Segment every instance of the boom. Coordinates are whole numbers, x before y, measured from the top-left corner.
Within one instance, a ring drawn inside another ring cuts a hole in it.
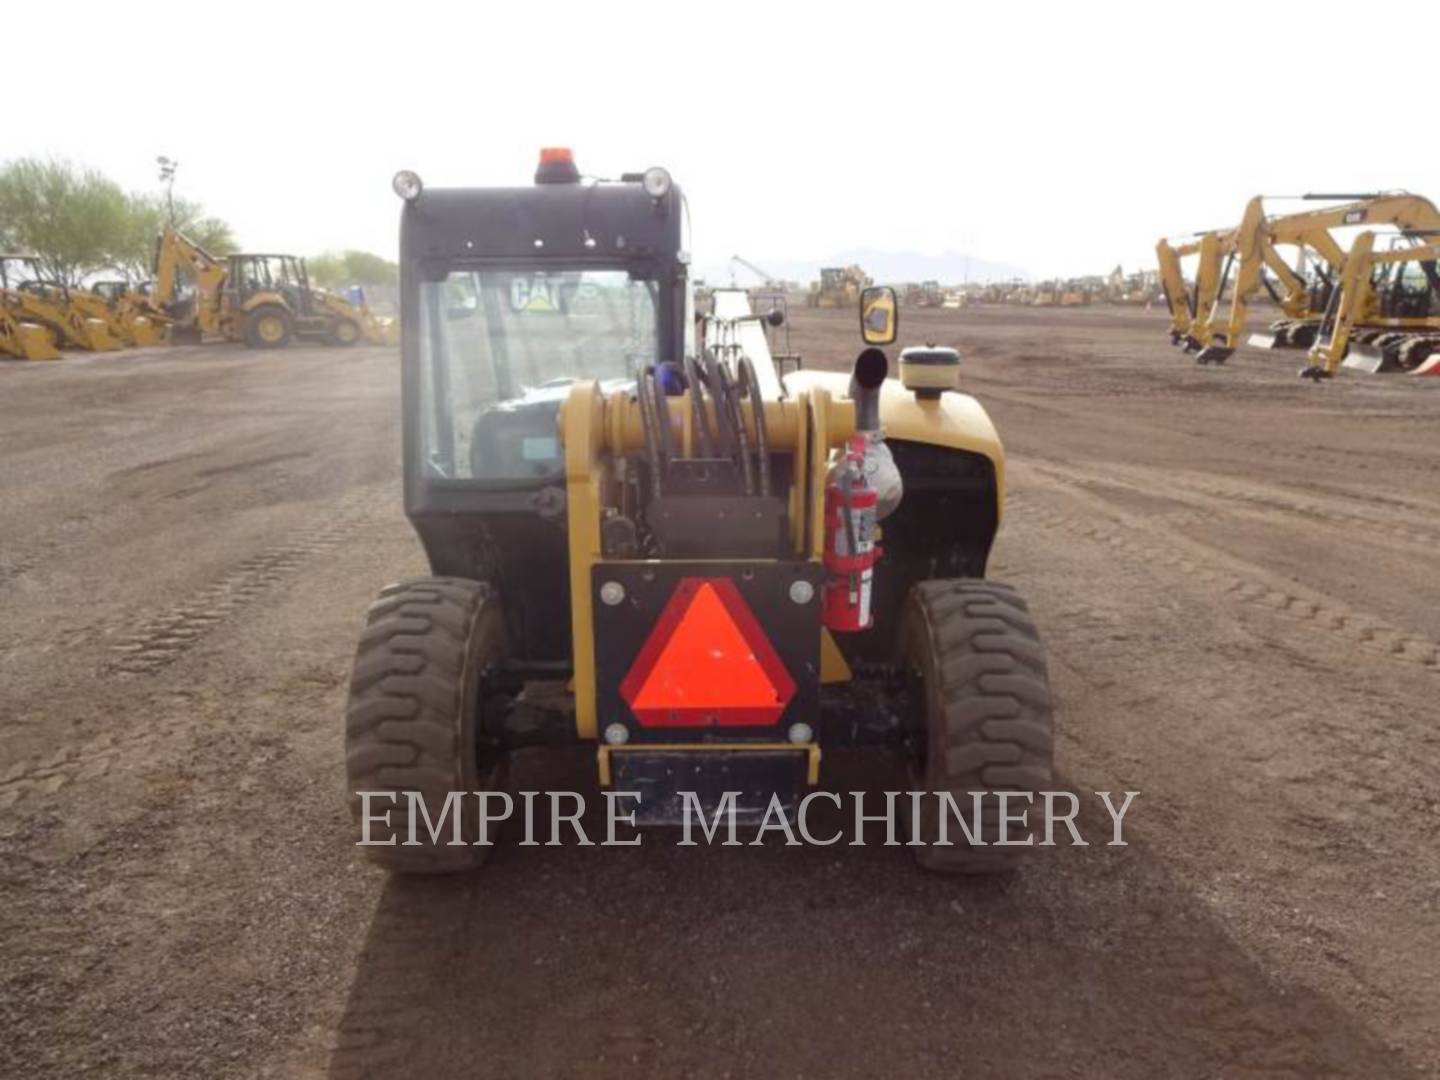
[[[1284,288],[1284,295],[1275,297],[1291,319],[1303,319],[1320,313],[1312,311],[1306,282],[1277,252],[1276,245],[1291,245],[1314,252],[1335,273],[1341,273],[1347,255],[1331,230],[1358,225],[1390,225],[1401,231],[1440,229],[1440,211],[1428,199],[1404,192],[1353,198],[1338,205],[1267,218],[1262,195],[1249,200],[1224,269],[1213,278],[1219,260],[1202,257],[1195,309],[1191,319],[1189,347],[1199,349],[1199,362],[1222,362],[1232,354],[1244,330],[1249,300],[1261,284],[1264,267],[1272,270]],[[1220,330],[1217,317],[1232,263],[1237,268],[1228,317]],[[1307,195],[1307,199],[1327,199],[1335,196]]]

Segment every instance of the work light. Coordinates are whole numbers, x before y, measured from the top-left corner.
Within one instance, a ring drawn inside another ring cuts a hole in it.
[[[668,193],[672,185],[672,178],[666,169],[657,166],[647,169],[644,173],[642,179],[643,190],[654,199],[658,200],[664,198]]]
[[[392,182],[393,189],[398,196],[407,202],[414,201],[421,194],[423,187],[421,179],[415,172],[408,170],[401,170],[394,175]]]

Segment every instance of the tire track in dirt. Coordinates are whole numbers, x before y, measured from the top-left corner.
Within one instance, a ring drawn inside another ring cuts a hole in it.
[[[291,540],[246,559],[216,581],[193,594],[183,602],[150,617],[111,647],[118,655],[109,666],[111,670],[133,674],[148,674],[174,661],[196,644],[206,633],[296,570],[306,561],[329,550],[354,534],[364,511],[342,513],[304,531]]]
[[[1382,534],[1403,542],[1440,551],[1440,523],[1432,517],[1423,522],[1381,517],[1374,512],[1351,511],[1322,500],[1289,493],[1284,490],[1230,479],[1191,476],[1168,470],[1164,475],[1164,490],[1172,496],[1189,493],[1216,500],[1224,505],[1208,515],[1213,518],[1221,517],[1225,508],[1234,508],[1236,504],[1261,510],[1288,514],[1308,520],[1364,530],[1366,535]],[[1091,475],[1075,469],[1062,469],[1048,464],[1033,466],[1037,472],[1063,484],[1103,484],[1132,490],[1138,495],[1153,495],[1155,488],[1111,472]],[[1421,514],[1424,510],[1406,508],[1413,514]]]
[[[207,635],[318,556],[325,554],[367,527],[366,521],[382,503],[375,497],[349,500],[321,521],[248,558],[210,584],[195,591],[182,602],[146,618],[135,631],[112,646],[113,656],[100,675],[148,676],[179,659]],[[137,748],[157,742],[191,723],[185,708],[157,710],[158,720],[122,733],[110,731],[15,764],[0,776],[0,810],[12,808],[28,795],[52,795],[75,781],[97,779]]]
[[[87,537],[85,531],[94,518],[86,512],[65,517],[51,532],[36,539],[6,544],[7,551],[0,553],[0,588],[13,583],[39,566],[51,560],[58,551],[78,544]]]
[[[1342,638],[1368,651],[1440,674],[1440,642],[1390,624],[1379,617],[1292,582],[1277,583],[1257,567],[1221,553],[1170,528],[1174,517],[1158,527],[1165,528],[1166,537],[1153,535],[1154,525],[1123,513],[1078,489],[1073,482],[1051,478],[1061,496],[1094,503],[1099,513],[1076,513],[1027,501],[1012,505],[1011,516],[1044,529],[1061,530],[1107,547],[1120,556],[1182,574],[1187,580],[1205,585],[1235,602],[1263,609],[1307,627]]]

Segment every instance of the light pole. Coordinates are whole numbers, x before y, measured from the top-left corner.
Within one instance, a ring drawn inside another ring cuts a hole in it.
[[[179,162],[161,154],[155,159],[160,168],[159,179],[166,184],[167,203],[169,222],[172,229],[175,225],[175,215],[173,199],[173,186],[175,175]]]

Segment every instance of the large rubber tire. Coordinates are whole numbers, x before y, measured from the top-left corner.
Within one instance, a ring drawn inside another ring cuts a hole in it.
[[[1010,871],[1032,846],[993,846],[1001,837],[996,791],[1051,791],[1053,779],[1053,709],[1043,648],[1025,602],[1011,586],[981,579],[926,580],[912,587],[901,616],[899,658],[907,674],[918,723],[917,754],[912,764],[912,789],[925,792],[917,832],[927,844],[912,848],[921,867],[945,873],[982,874]],[[947,833],[954,846],[937,846],[939,809],[937,792],[949,792],[968,818],[972,792],[985,792],[976,845],[972,847],[952,816]],[[1037,798],[1029,808],[1028,827],[1011,822],[1004,838],[1022,842],[1033,833],[1044,804]],[[1012,818],[1028,807],[1018,799],[1009,806]]]
[[[288,345],[294,337],[294,320],[285,308],[277,304],[263,304],[244,315],[243,338],[248,347],[260,349],[280,348]]]
[[[372,820],[369,839],[384,842],[394,836],[395,846],[365,846],[361,849],[374,861],[395,872],[423,874],[458,872],[480,865],[490,846],[472,846],[479,837],[474,796],[463,796],[462,846],[452,846],[448,819],[439,844],[433,843],[422,819],[416,813],[418,846],[405,846],[411,824],[406,791],[420,792],[431,822],[438,823],[449,793],[499,790],[504,758],[483,739],[478,713],[483,674],[505,656],[505,628],[499,605],[485,584],[460,578],[420,578],[387,587],[369,610],[354,664],[346,717],[346,763],[350,804],[360,840],[361,791],[396,792],[396,801],[371,798],[371,816],[390,809],[390,826]]]
[[[330,345],[340,347],[352,347],[360,340],[361,330],[358,324],[353,320],[344,317],[335,319],[327,335],[327,341]]]

